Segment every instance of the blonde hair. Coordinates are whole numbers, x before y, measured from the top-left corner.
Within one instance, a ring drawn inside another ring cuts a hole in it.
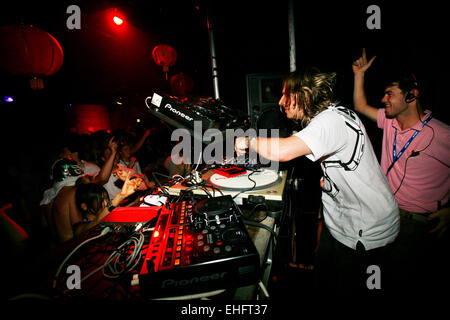
[[[303,109],[303,114],[302,118],[296,120],[301,120],[301,124],[305,127],[317,115],[328,107],[330,103],[334,102],[334,90],[337,73],[322,73],[317,69],[313,68],[300,72],[294,72],[288,75],[284,82],[285,93],[289,96],[292,94],[295,100],[294,102],[299,111]]]

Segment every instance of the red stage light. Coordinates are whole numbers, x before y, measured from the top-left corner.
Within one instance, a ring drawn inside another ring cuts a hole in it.
[[[123,24],[124,20],[117,16],[114,16],[113,19],[114,23],[119,26]]]

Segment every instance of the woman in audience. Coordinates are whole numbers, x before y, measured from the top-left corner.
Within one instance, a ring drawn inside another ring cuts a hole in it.
[[[64,242],[70,239],[97,224],[125,199],[136,191],[137,187],[142,181],[138,178],[131,179],[128,174],[125,180],[121,191],[116,194],[114,198],[110,201],[105,188],[95,183],[82,183],[67,189],[62,190],[55,199],[52,209],[52,216],[54,223],[56,233],[60,241]]]

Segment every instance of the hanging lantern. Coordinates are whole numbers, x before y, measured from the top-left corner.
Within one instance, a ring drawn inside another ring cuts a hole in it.
[[[168,45],[163,44],[159,44],[161,45],[158,45],[153,49],[152,54],[153,59],[157,65],[163,67],[163,73],[164,71],[166,76],[166,80],[168,79],[167,72],[168,74],[169,67],[173,66],[175,63],[177,59],[177,54],[176,50],[172,47]]]
[[[182,73],[180,73],[173,75],[170,79],[170,86],[173,94],[179,96],[184,96],[191,92],[194,86],[194,82],[190,76],[186,74]]]
[[[0,65],[9,72],[15,75],[23,75],[30,78],[30,85],[33,90],[43,89],[43,77],[51,75],[57,72],[62,66],[64,56],[62,48],[56,39],[47,32],[33,26],[19,25],[12,25],[10,26],[4,26],[0,27]]]

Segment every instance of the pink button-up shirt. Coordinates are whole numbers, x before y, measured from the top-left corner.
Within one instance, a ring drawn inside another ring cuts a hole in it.
[[[386,176],[400,208],[412,212],[432,212],[437,210],[439,201],[443,206],[449,199],[450,189],[450,127],[442,122],[433,118],[422,129],[423,123],[420,121],[410,128],[401,131],[398,120],[386,118],[384,109],[379,109],[377,116],[378,127],[384,130],[381,163],[382,170],[386,173],[393,161],[393,149],[396,130],[397,132],[396,145],[397,155],[416,130],[420,131]],[[432,113],[427,110],[421,121],[425,120]]]

